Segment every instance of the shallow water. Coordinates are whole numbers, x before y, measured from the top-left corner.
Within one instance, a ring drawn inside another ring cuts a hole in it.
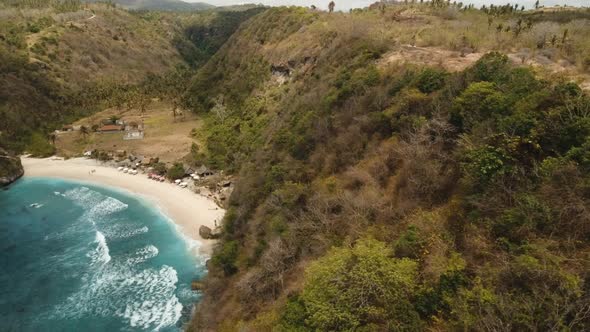
[[[195,244],[184,239],[160,211],[145,201],[119,191],[75,182],[44,178],[25,178],[12,185],[8,191],[0,191],[0,331],[178,331],[189,318],[192,307],[200,295],[190,290],[190,281],[205,275],[204,263],[191,254],[190,247]]]

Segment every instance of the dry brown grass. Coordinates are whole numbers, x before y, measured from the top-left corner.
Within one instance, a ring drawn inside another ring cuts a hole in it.
[[[41,28],[39,32],[27,31],[24,38],[31,62],[41,63],[47,70],[47,74],[55,77],[65,84],[76,87],[100,80],[106,80],[120,82],[136,82],[145,77],[146,73],[162,73],[182,61],[171,40],[177,26],[170,21],[163,25],[160,21],[169,20],[170,16],[162,19],[156,24],[149,19],[101,4],[88,4],[80,11],[61,13],[52,8],[36,9],[5,9],[0,12],[0,16],[5,16],[14,24],[37,24]]]
[[[93,124],[99,124],[102,119],[107,119],[111,116],[116,115],[127,121],[134,121],[140,123],[143,118],[145,129],[145,138],[141,140],[123,140],[123,133],[91,133],[85,141],[78,131],[60,134],[56,142],[59,154],[70,156],[80,155],[84,150],[95,149],[107,151],[124,150],[135,155],[142,155],[152,157],[159,157],[161,161],[172,162],[181,159],[187,155],[192,144],[197,142],[191,136],[191,130],[201,128],[202,122],[198,117],[186,111],[182,117],[173,118],[170,105],[166,103],[157,101],[152,103],[142,118],[139,110],[126,110],[108,109],[76,122],[75,125],[84,125],[91,129]]]

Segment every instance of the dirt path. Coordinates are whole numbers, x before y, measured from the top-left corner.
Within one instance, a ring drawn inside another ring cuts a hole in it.
[[[378,66],[385,66],[392,63],[407,63],[437,67],[441,67],[451,72],[461,71],[471,66],[485,54],[484,52],[478,52],[462,54],[460,52],[452,51],[436,47],[419,47],[408,45],[403,45],[385,54],[378,62]],[[516,65],[530,66],[548,74],[555,74],[559,73],[571,78],[579,84],[582,89],[590,90],[590,75],[586,74],[581,74],[576,66],[565,60],[554,61],[541,54],[533,54],[529,52],[507,53],[510,60]]]

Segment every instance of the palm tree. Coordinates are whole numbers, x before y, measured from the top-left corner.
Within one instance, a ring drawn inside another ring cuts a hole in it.
[[[86,138],[89,133],[89,131],[87,127],[83,125],[80,128],[80,135],[82,135],[84,139],[85,141],[86,139]]]

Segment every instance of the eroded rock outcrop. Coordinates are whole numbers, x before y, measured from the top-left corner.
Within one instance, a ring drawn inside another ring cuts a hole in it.
[[[201,225],[199,229],[199,234],[201,238],[206,239],[210,239],[212,236],[212,232],[211,228],[207,227],[208,226]]]
[[[19,178],[24,174],[24,170],[21,163],[20,158],[15,156],[10,155],[6,150],[0,148],[0,187],[6,186],[15,181]]]

